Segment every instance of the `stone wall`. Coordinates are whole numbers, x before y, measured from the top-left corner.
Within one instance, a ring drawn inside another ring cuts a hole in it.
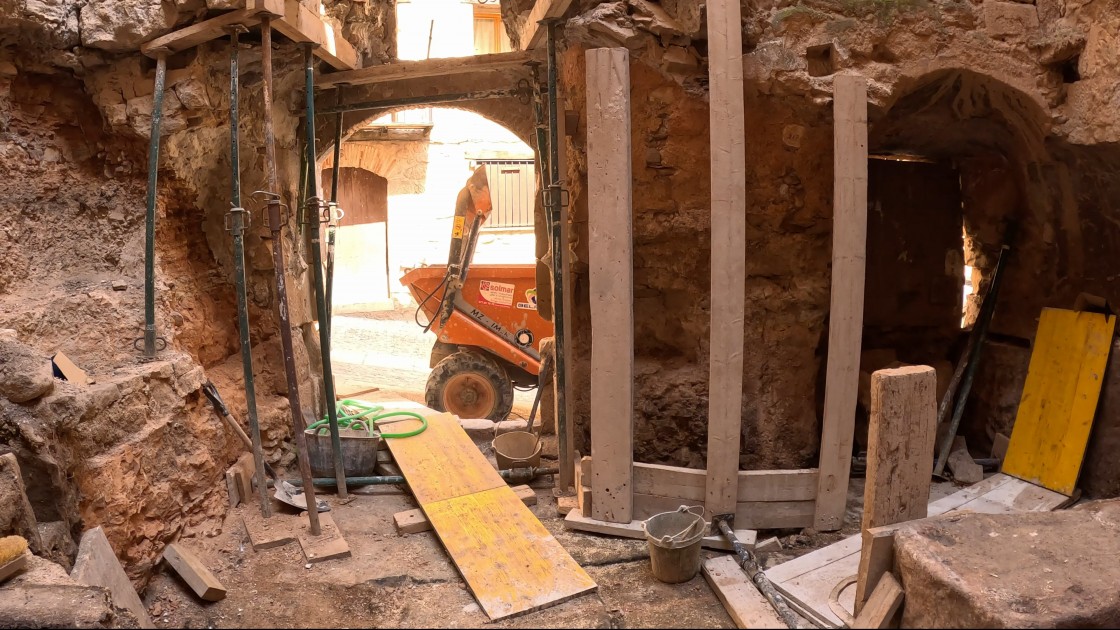
[[[743,3],[748,225],[742,467],[749,468],[816,465],[829,304],[832,173],[831,82],[837,72],[857,72],[869,78],[870,151],[881,154],[912,153],[959,170],[964,224],[963,262],[975,267],[974,283],[983,296],[1010,222],[1019,227],[992,331],[1009,339],[1031,340],[1042,306],[1071,307],[1076,295],[1084,290],[1117,301],[1120,275],[1103,253],[1114,248],[1120,232],[1108,209],[1120,204],[1120,185],[1114,175],[1120,162],[1120,117],[1113,106],[1120,69],[1115,33],[1120,32],[1120,5],[1115,0],[963,3],[948,1],[918,3],[758,0]],[[635,235],[635,324],[637,379],[636,455],[641,460],[701,466],[705,450],[708,301],[708,152],[703,31],[691,26],[681,2],[626,1],[578,3],[567,23],[561,73],[566,110],[583,110],[583,49],[619,45],[631,50]],[[576,327],[573,340],[578,447],[585,453],[589,352],[586,251],[585,143],[582,119],[567,148],[574,224]],[[987,437],[1008,426],[1005,384],[994,372],[1030,354],[994,352],[1001,356],[983,364],[974,394],[979,408],[1006,410],[990,421],[974,413],[965,431]],[[956,360],[960,342],[949,338],[924,351],[925,361]],[[507,3],[507,28],[513,32],[530,7]],[[676,63],[676,47],[698,56],[698,66]],[[916,271],[913,278],[946,276],[945,265]],[[964,311],[966,323],[975,321],[976,298]]]
[[[229,1],[160,0],[23,2],[0,2],[0,185],[0,207],[0,325],[44,361],[61,350],[89,373],[92,383],[87,389],[56,380],[53,390],[26,401],[0,396],[0,452],[15,452],[39,523],[61,524],[71,536],[100,524],[138,586],[144,584],[165,544],[185,534],[213,533],[227,504],[223,473],[243,448],[223,425],[199,390],[204,379],[213,381],[238,419],[246,416],[235,309],[232,244],[223,222],[230,206],[229,109],[229,47],[224,38],[168,57],[156,225],[156,306],[158,334],[168,342],[156,361],[143,362],[133,343],[142,336],[145,196],[154,62],[138,54],[139,43],[237,4]],[[258,407],[267,458],[279,466],[292,463],[287,387],[280,354],[270,236],[259,204],[249,193],[265,188],[259,35],[243,35],[241,53],[241,180],[244,202],[255,218],[245,238],[249,302]],[[274,109],[280,177],[285,203],[295,209],[303,75],[300,49],[278,36],[274,56],[277,101]],[[292,324],[298,327],[295,346],[305,418],[322,412],[321,389],[311,371],[319,352],[312,328],[305,246],[293,214],[284,233]],[[368,63],[384,62],[393,52],[392,2],[325,2],[329,14],[338,18]]]

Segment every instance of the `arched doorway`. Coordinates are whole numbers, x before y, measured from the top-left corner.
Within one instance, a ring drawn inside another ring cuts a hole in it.
[[[345,213],[338,229],[334,254],[334,273],[332,303],[333,312],[338,313],[379,311],[391,308],[388,237],[388,183],[385,178],[362,168],[344,167],[338,170],[338,203]],[[332,168],[321,172],[323,184],[330,185],[335,174]]]

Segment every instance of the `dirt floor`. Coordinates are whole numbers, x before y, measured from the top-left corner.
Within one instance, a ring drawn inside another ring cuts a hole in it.
[[[256,553],[249,544],[241,518],[242,510],[256,510],[253,505],[230,510],[219,535],[208,539],[184,539],[229,590],[225,601],[201,603],[177,576],[164,565],[154,577],[143,598],[157,627],[215,628],[230,627],[558,627],[617,628],[635,627],[730,628],[735,626],[701,575],[681,585],[660,584],[652,575],[645,542],[566,531],[557,512],[550,476],[534,481],[539,503],[530,509],[598,584],[598,592],[527,615],[494,623],[480,610],[433,532],[398,535],[391,519],[395,513],[418,506],[407,492],[395,487],[355,488],[353,501],[342,505],[334,495],[326,495],[334,519],[350,546],[352,557],[307,566],[297,543]],[[855,479],[850,490],[848,525],[842,533],[820,534],[810,531],[768,532],[779,536],[784,550],[765,555],[764,564],[771,567],[856,532],[862,500],[862,480]],[[555,440],[546,443],[547,455],[555,456]],[[280,518],[294,521],[296,517],[286,511]]]
[[[256,553],[250,546],[241,515],[255,506],[243,506],[229,512],[217,536],[180,541],[194,550],[229,590],[226,600],[203,604],[165,564],[157,573],[143,597],[157,627],[217,628],[224,627],[578,627],[601,628],[646,627],[735,627],[701,575],[682,585],[664,585],[653,578],[645,542],[565,531],[552,490],[554,479],[547,475],[533,482],[539,502],[530,509],[598,584],[598,592],[521,617],[494,623],[481,611],[433,532],[400,536],[393,525],[393,514],[418,506],[404,488],[379,486],[352,489],[353,501],[343,504],[332,493],[324,496],[332,504],[332,516],[350,546],[352,557],[306,566],[298,543]],[[399,311],[334,317],[334,365],[340,396],[377,386],[378,391],[361,393],[360,398],[380,403],[404,399],[422,403],[431,339],[412,322],[410,311]],[[779,535],[784,549],[763,558],[770,567],[856,532],[862,502],[862,480],[855,479],[850,490],[848,527],[842,532],[830,534],[791,530],[766,534]],[[527,417],[533,392],[519,392],[513,415]],[[544,437],[544,465],[556,462],[556,437]],[[493,461],[488,439],[478,437],[475,444]],[[294,512],[282,512],[279,517],[295,523]]]

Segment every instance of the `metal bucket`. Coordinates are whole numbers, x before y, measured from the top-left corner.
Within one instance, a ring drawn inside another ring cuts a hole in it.
[[[344,472],[347,477],[372,476],[375,472],[380,434],[375,432],[371,435],[367,430],[339,427]],[[309,429],[305,430],[310,468],[313,476],[331,478],[335,476],[330,432],[325,426],[318,429]]]
[[[506,470],[516,468],[535,468],[540,466],[542,444],[538,435],[524,431],[514,431],[497,436],[492,443],[499,470]]]
[[[689,507],[681,505],[677,511],[657,514],[643,522],[654,576],[660,581],[673,584],[689,581],[699,572],[701,565],[701,542],[707,527],[702,515],[691,512]]]

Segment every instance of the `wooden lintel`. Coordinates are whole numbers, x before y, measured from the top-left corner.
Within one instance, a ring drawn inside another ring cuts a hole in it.
[[[145,56],[154,57],[161,53],[173,53],[188,49],[227,35],[227,28],[237,25],[249,27],[259,25],[262,14],[278,16],[284,13],[284,0],[246,0],[245,8],[231,11],[210,19],[190,25],[149,41],[142,45],[140,49]]]
[[[356,52],[353,48],[332,25],[324,21],[320,16],[297,0],[285,0],[283,18],[272,22],[272,26],[279,32],[298,43],[308,43],[314,45],[314,55],[338,70],[353,70],[361,66]]]
[[[361,85],[407,79],[450,76],[475,72],[489,72],[521,67],[533,58],[525,50],[464,57],[440,58],[382,64],[364,68],[321,75],[316,80],[316,87],[322,89],[332,88],[341,85]]]
[[[540,22],[547,19],[557,19],[563,17],[572,3],[572,0],[537,0],[521,28],[519,41],[522,49],[527,50],[534,48],[544,41],[545,31]]]

